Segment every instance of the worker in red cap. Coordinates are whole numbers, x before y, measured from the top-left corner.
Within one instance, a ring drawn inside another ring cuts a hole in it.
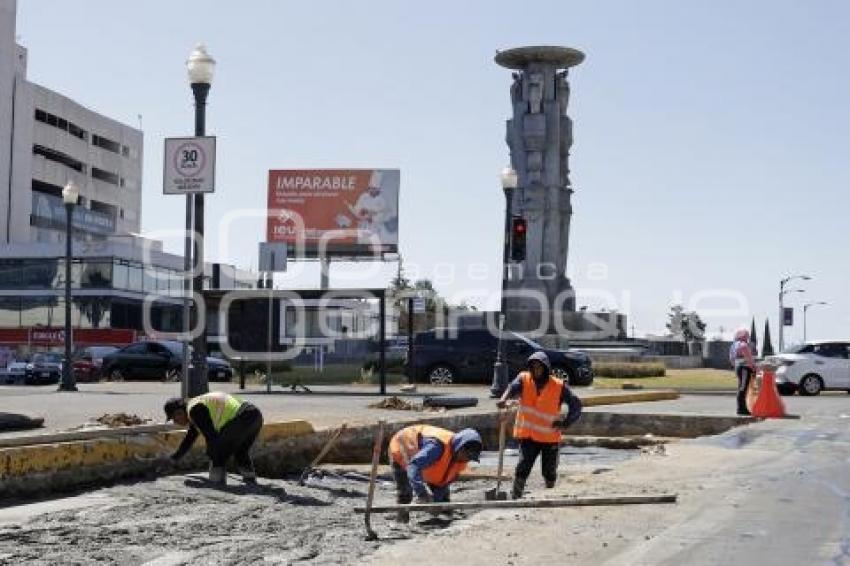
[[[746,398],[751,379],[755,372],[755,362],[750,343],[750,336],[749,331],[745,328],[741,328],[736,331],[729,355],[730,363],[733,367],[737,378],[737,415],[749,415],[750,413],[746,403]]]

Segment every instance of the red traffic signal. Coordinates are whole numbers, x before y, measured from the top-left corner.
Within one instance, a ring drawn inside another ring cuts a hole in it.
[[[511,251],[511,257],[512,261],[523,261],[526,256],[526,245],[527,223],[526,219],[522,217],[516,216],[512,218]]]

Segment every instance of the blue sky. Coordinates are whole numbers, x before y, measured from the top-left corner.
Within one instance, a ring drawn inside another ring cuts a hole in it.
[[[93,109],[136,126],[141,113],[145,140],[143,230],[154,233],[183,226],[183,200],[161,194],[162,138],[192,133],[192,103],[183,63],[194,44],[203,40],[218,63],[208,114],[208,133],[218,135],[218,193],[208,200],[207,226],[214,226],[231,209],[264,206],[268,168],[331,167],[397,167],[402,170],[400,244],[408,266],[450,296],[498,293],[503,203],[497,175],[508,159],[503,122],[508,117],[510,73],[491,62],[496,49],[531,44],[567,45],[584,50],[588,59],[571,73],[575,143],[571,163],[575,213],[571,236],[570,269],[581,303],[596,306],[607,293],[630,315],[638,333],[661,332],[670,303],[682,302],[706,313],[710,335],[756,318],[770,316],[775,340],[778,281],[784,274],[807,273],[814,278],[790,304],[825,299],[831,306],[809,312],[809,338],[850,338],[850,279],[847,216],[850,211],[850,177],[848,173],[850,4],[842,1],[733,1],[367,2],[322,1],[182,2],[148,0],[144,2],[20,0],[17,33],[29,52],[29,79],[62,92]],[[207,253],[249,267],[254,264],[263,222],[245,220],[226,243],[208,242]],[[283,286],[316,286],[319,274],[310,266],[300,274],[277,279]],[[333,266],[332,284],[356,286],[353,276],[369,266]],[[480,280],[468,274],[470,264],[489,265],[489,276]],[[735,301],[710,297],[726,293],[744,299],[747,314],[737,313]],[[395,268],[387,265],[368,282],[384,282]],[[800,323],[787,333],[791,342],[802,338]]]

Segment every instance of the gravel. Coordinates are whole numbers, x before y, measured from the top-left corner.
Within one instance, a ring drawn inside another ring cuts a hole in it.
[[[203,474],[169,476],[153,481],[118,486],[97,491],[98,501],[83,507],[60,510],[27,518],[24,523],[0,525],[0,564],[154,564],[158,566],[192,564],[351,564],[373,553],[378,547],[448,527],[453,522],[446,518],[414,518],[409,525],[397,525],[391,516],[374,516],[372,524],[382,537],[378,542],[366,542],[362,515],[354,515],[353,508],[364,503],[367,485],[361,478],[349,478],[332,474],[310,479],[305,487],[298,486],[297,479],[287,480],[260,479],[258,486],[245,486],[237,476],[230,475],[228,486],[221,488],[210,485]],[[474,499],[490,484],[486,482],[465,482],[454,485],[455,500]],[[384,481],[377,486],[376,501],[394,502],[394,484]],[[455,513],[455,521],[464,519],[468,514]]]

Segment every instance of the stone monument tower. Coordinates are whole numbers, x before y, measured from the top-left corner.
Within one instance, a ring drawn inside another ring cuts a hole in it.
[[[518,186],[513,192],[510,207],[512,216],[522,216],[527,220],[526,259],[510,266],[505,305],[507,329],[523,331],[540,329],[546,334],[555,334],[555,316],[562,321],[574,319],[575,299],[566,268],[572,210],[571,197],[573,191],[569,177],[569,154],[572,143],[572,121],[567,115],[570,89],[567,77],[568,69],[581,63],[585,56],[581,51],[565,47],[534,46],[516,48],[497,52],[495,63],[515,71],[510,91],[513,115],[507,122],[506,140],[509,147],[511,164],[518,176]],[[528,292],[528,296],[513,296],[519,291]]]

